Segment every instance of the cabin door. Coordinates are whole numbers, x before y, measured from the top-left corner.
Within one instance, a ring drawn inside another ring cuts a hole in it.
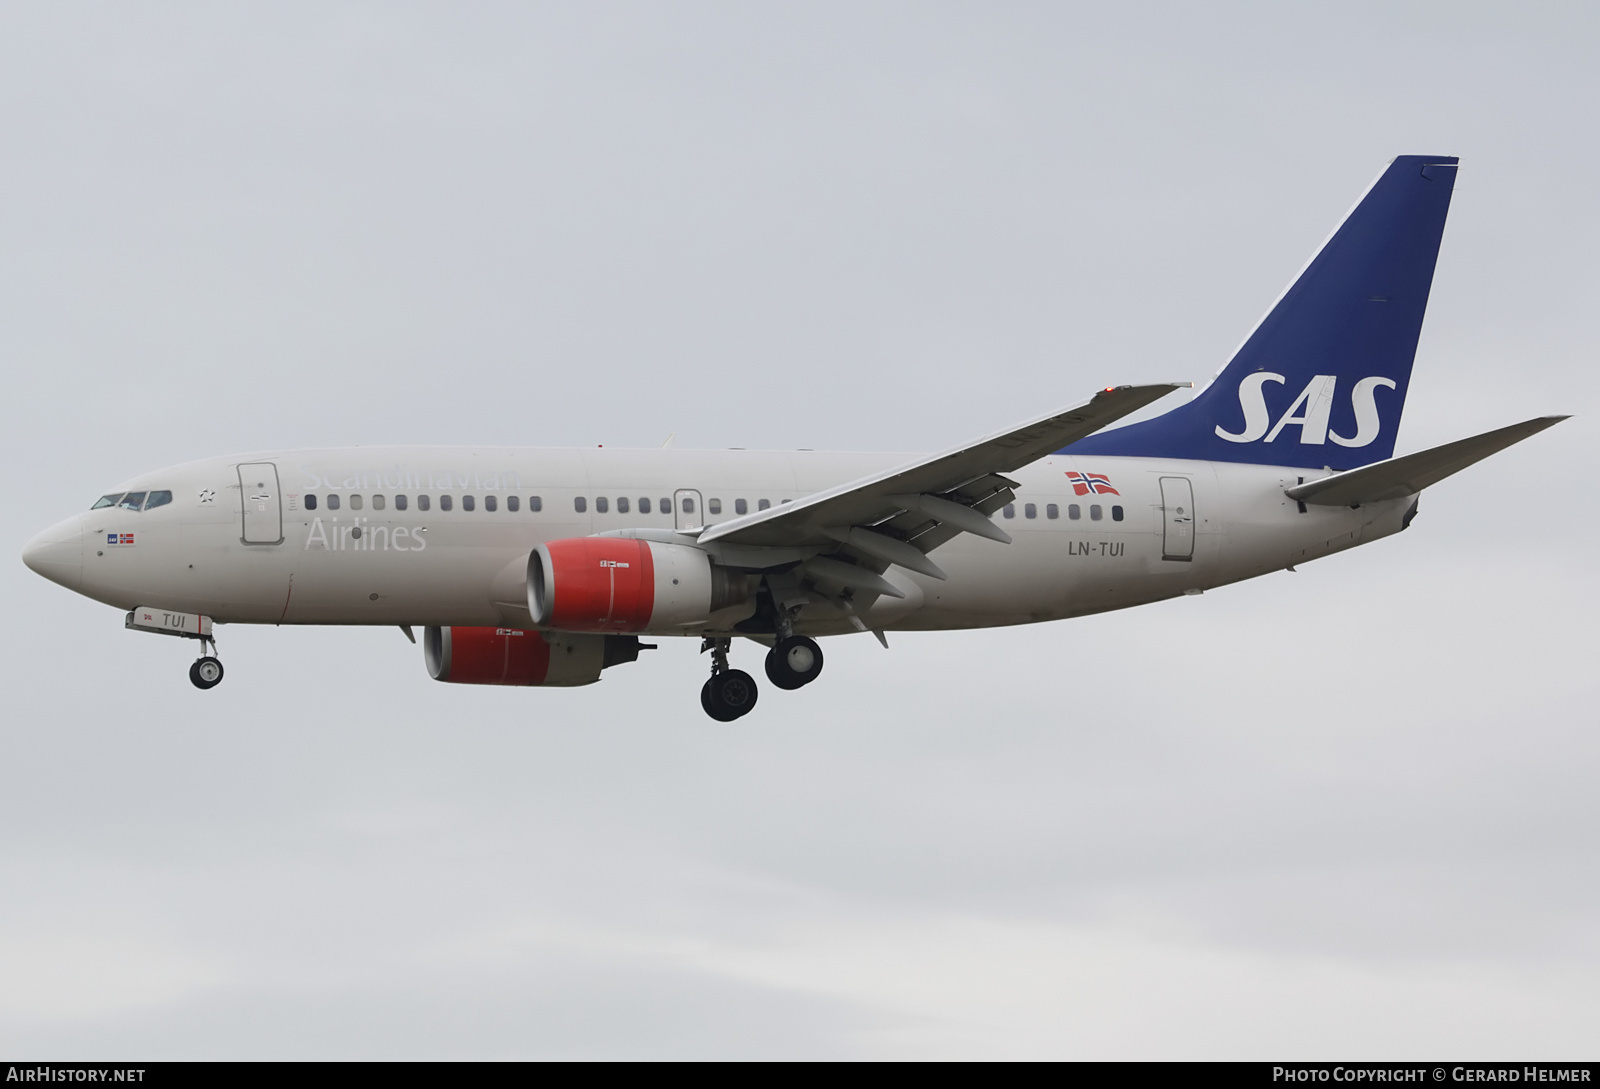
[[[1193,557],[1195,521],[1192,487],[1190,479],[1181,477],[1160,477],[1163,515],[1163,560],[1191,561]]]
[[[249,545],[275,545],[283,542],[281,498],[276,466],[272,463],[245,463],[237,466],[242,499],[242,543]]]

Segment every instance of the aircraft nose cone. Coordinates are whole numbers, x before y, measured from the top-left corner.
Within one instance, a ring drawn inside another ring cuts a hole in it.
[[[75,590],[81,586],[83,569],[82,515],[65,520],[37,535],[24,547],[22,559],[31,570],[56,583]]]

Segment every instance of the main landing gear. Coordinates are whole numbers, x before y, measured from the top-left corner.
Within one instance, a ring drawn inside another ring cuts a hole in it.
[[[795,690],[815,680],[820,674],[823,664],[822,650],[814,640],[803,636],[791,636],[779,640],[766,657],[765,668],[769,680],[780,689]]]
[[[702,644],[702,652],[710,649],[712,656],[712,674],[703,687],[701,693],[702,707],[711,718],[723,722],[730,722],[745,715],[754,708],[758,698],[758,691],[754,679],[747,672],[729,668],[727,654],[731,640],[724,638],[705,638]]]
[[[730,668],[727,659],[731,639],[707,637],[702,644],[702,652],[709,650],[712,655],[712,674],[701,690],[701,704],[708,716],[720,722],[731,722],[750,712],[758,700],[758,691],[754,678],[744,671]],[[779,639],[766,657],[765,668],[769,680],[780,689],[795,690],[815,680],[822,670],[823,656],[819,645],[809,637],[791,635]]]

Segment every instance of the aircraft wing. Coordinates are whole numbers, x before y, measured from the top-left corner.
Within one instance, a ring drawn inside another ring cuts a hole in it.
[[[697,538],[703,544],[716,541],[745,546],[789,547],[844,545],[880,570],[893,562],[942,577],[924,555],[964,530],[1005,542],[1010,538],[987,517],[1011,500],[1014,483],[1002,476],[1064,447],[1157,400],[1183,383],[1108,388],[1076,407],[1052,413],[912,463],[818,492],[791,503],[709,526]]]
[[[1564,415],[1537,418],[1427,450],[1340,473],[1286,489],[1285,494],[1291,499],[1314,505],[1352,506],[1412,495],[1483,459],[1568,418]]]

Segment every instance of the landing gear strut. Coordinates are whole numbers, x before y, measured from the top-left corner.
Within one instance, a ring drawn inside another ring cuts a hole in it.
[[[207,636],[193,636],[201,641],[202,656],[191,665],[188,677],[197,689],[208,690],[221,683],[224,673],[223,665],[218,657],[215,640]]]
[[[727,654],[731,640],[727,638],[705,638],[702,644],[702,653],[708,650],[712,653],[712,674],[701,690],[701,706],[711,718],[723,722],[730,722],[741,717],[754,708],[758,697],[758,690],[754,680],[748,673],[728,667]]]

